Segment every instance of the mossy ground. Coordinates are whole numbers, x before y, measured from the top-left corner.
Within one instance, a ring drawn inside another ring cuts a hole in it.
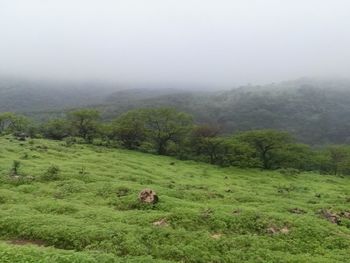
[[[304,173],[297,176],[282,175],[277,172],[218,167],[191,161],[179,161],[172,158],[122,150],[86,145],[65,146],[63,142],[40,140],[17,141],[11,137],[0,137],[0,240],[0,262],[196,262],[349,262],[350,248],[350,219],[342,218],[340,225],[333,224],[318,214],[322,208],[337,212],[350,210],[350,179],[312,173]],[[155,206],[140,205],[137,200],[138,193],[145,188],[150,188],[157,192],[160,200]],[[57,165],[61,171],[58,179],[52,180],[42,176],[51,165]],[[13,160],[21,161],[18,179],[9,176]],[[291,213],[295,207],[306,213]],[[166,222],[159,225],[153,225],[158,221]]]

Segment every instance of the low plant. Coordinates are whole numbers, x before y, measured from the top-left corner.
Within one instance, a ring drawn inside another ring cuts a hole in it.
[[[12,164],[11,170],[10,172],[12,176],[18,176],[19,174],[19,170],[21,166],[21,162],[17,160],[14,160]]]
[[[51,165],[41,177],[42,180],[47,181],[54,181],[59,179],[60,177],[60,169],[59,167],[55,165]]]

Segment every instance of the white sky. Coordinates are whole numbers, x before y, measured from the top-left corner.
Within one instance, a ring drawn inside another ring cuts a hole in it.
[[[262,83],[297,78],[303,76],[339,76],[346,77],[350,75],[350,1],[344,0],[165,0],[0,0],[0,75],[28,76],[33,78],[74,79],[82,80],[95,79],[114,81],[121,83],[179,83],[209,85],[232,85],[250,83]]]

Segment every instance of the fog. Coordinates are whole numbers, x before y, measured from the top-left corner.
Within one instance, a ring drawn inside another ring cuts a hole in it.
[[[122,1],[92,0],[0,0],[0,75],[6,75],[46,79],[111,81],[125,84],[162,83],[225,86],[252,83],[266,83],[296,78],[304,76],[316,77],[332,76],[347,77],[350,73],[350,2],[345,0],[226,0],[147,0],[126,0]]]

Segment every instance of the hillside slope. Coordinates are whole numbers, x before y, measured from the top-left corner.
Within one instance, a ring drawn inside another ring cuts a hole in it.
[[[0,137],[0,176],[0,262],[207,262],[347,262],[350,250],[350,220],[340,213],[349,209],[350,195],[350,178],[345,178],[307,173],[294,177],[284,176],[276,172],[263,172],[256,170],[243,170],[231,168],[221,168],[191,161],[180,161],[170,158],[122,150],[83,145],[65,146],[63,142],[40,140],[20,142],[10,137]],[[140,205],[137,199],[139,191],[145,188],[151,188],[159,194],[160,202],[154,206]],[[58,178],[43,176],[52,163],[62,170]],[[14,159],[22,162],[18,172],[20,178],[8,176]],[[326,219],[327,213],[338,213],[340,221],[336,224]],[[325,212],[322,217],[319,213],[322,208]]]
[[[197,87],[175,87],[161,86],[151,87],[147,86],[127,89],[107,83],[85,83],[8,80],[0,78],[0,112],[7,111],[17,112],[31,117],[37,120],[46,120],[53,117],[60,117],[70,110],[85,107],[92,107],[101,111],[103,120],[110,120],[131,109],[149,107],[173,107],[180,111],[184,111],[192,115],[197,123],[208,123],[220,126],[223,134],[231,134],[236,132],[254,129],[273,129],[286,130],[295,136],[299,141],[314,145],[322,145],[330,143],[339,144],[350,142],[350,81],[338,79],[325,80],[303,79],[260,86],[245,86],[224,91],[204,89]]]
[[[13,78],[5,78],[0,76],[0,112],[4,112],[8,111],[21,113],[38,119],[45,119],[52,116],[60,115],[67,109],[78,107],[85,107],[91,104],[97,104],[104,101],[104,98],[118,88],[110,84],[104,84],[93,82],[83,83],[85,82],[52,81],[19,79]]]
[[[149,96],[145,98],[136,97],[131,90],[127,98],[125,91],[120,97],[128,99],[118,100],[116,95],[98,107],[108,118],[114,117],[124,111],[135,108],[146,107],[173,107],[179,110],[192,114],[198,123],[213,123],[219,125],[224,133],[229,133],[254,129],[276,129],[290,131],[298,140],[309,144],[348,143],[350,139],[349,131],[350,127],[350,81],[344,80],[327,80],[319,81],[311,79],[302,79],[298,80],[261,86],[245,86],[227,91],[205,92],[186,92],[171,94]]]

